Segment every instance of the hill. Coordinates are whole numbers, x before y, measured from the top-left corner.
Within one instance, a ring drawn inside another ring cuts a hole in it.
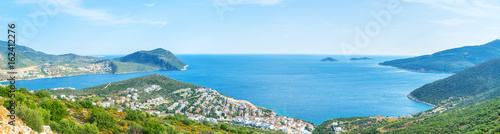
[[[63,94],[70,95],[82,96],[95,95],[99,97],[106,97],[122,95],[125,92],[122,92],[128,88],[139,89],[144,89],[149,87],[152,85],[156,85],[160,86],[162,90],[158,90],[158,91],[151,95],[161,96],[166,98],[175,97],[171,100],[177,100],[177,97],[172,95],[171,93],[178,89],[189,88],[193,89],[200,88],[200,86],[184,82],[174,80],[162,75],[154,74],[155,75],[150,75],[119,81],[92,87],[86,88],[79,90],[66,89],[58,90],[49,90],[50,93],[54,95],[59,95]],[[139,96],[144,96],[151,93],[142,92],[138,91]],[[141,97],[141,100],[153,99],[151,98]]]
[[[16,67],[18,70],[17,80],[32,79],[51,77],[57,77],[87,74],[112,73],[114,74],[158,70],[160,69],[169,70],[182,70],[186,65],[170,52],[163,49],[157,49],[150,51],[140,51],[124,57],[118,58],[124,60],[124,62],[115,60],[101,59],[89,56],[82,56],[74,54],[53,55],[44,53],[22,45],[16,45]],[[7,42],[0,40],[0,81],[5,81],[8,77],[7,72],[8,68],[7,59],[7,53],[9,53],[7,46]],[[135,54],[139,54],[150,55],[150,59],[142,57],[141,62],[134,62],[133,58]],[[154,64],[155,62],[159,63],[158,65]],[[181,66],[180,69],[177,67]]]
[[[174,80],[162,75],[154,74],[156,75],[149,75],[87,88],[79,90],[66,89],[56,90],[45,90],[53,95],[67,100],[78,101],[90,101],[99,106],[118,109],[128,109],[146,111],[162,117],[172,114],[179,114],[186,115],[190,120],[216,122],[223,122],[236,125],[242,124],[246,126],[262,129],[279,130],[285,132],[298,132],[302,133],[311,131],[315,128],[313,124],[303,120],[287,117],[279,116],[272,110],[256,106],[247,101],[234,99],[211,89],[184,82]],[[285,122],[295,122],[292,124]]]
[[[425,85],[413,91],[408,95],[411,99],[413,97],[416,99],[436,105],[440,105],[449,103],[454,101],[465,100],[469,100],[464,102],[466,104],[472,104],[500,96],[500,58],[492,59],[480,64],[453,75],[447,78],[436,81]]]
[[[130,62],[143,64],[155,67],[157,67],[164,70],[184,70],[186,66],[186,64],[181,61],[174,54],[167,50],[160,48],[149,51],[139,51],[128,55],[123,57],[113,59],[122,62],[126,62],[126,63]]]
[[[438,109],[430,110],[421,113],[428,114],[424,116],[412,117],[384,117],[380,116],[366,117],[359,117],[337,118],[328,120],[317,126],[317,129],[312,133],[319,134],[333,134],[336,132],[331,128],[336,127],[341,127],[344,133],[350,133],[354,134],[363,133],[473,133],[482,134],[487,133],[491,134],[500,132],[500,124],[498,121],[500,118],[499,114],[500,110],[500,98],[496,98],[473,105],[458,109],[455,109],[443,112],[438,111]]]
[[[495,40],[490,42],[483,45],[472,46],[468,46],[441,51],[430,55],[426,55],[404,59],[400,59],[379,63],[380,65],[397,67],[398,68],[415,71],[428,72],[441,72],[456,73],[483,62],[495,58],[500,58],[500,39]]]
[[[200,133],[209,134],[281,134],[282,132],[275,130],[268,130],[247,126],[240,125],[227,121],[209,120],[194,120],[183,113],[175,114],[167,114],[157,113],[151,110],[144,110],[118,109],[113,107],[103,106],[99,105],[87,100],[77,100],[71,101],[64,97],[56,97],[43,90],[39,90],[33,93],[29,92],[27,88],[14,89],[15,96],[9,97],[11,89],[0,85],[0,123],[0,133],[15,132],[13,133],[52,132],[63,134],[96,134],[100,133],[104,134],[115,133],[129,133],[136,134],[140,133],[149,134],[161,134],[165,133],[172,134]],[[10,103],[15,100],[15,111],[18,118],[16,121],[17,127],[12,127],[6,123],[10,120],[6,115],[7,111],[4,107],[14,106]],[[127,103],[134,104],[132,101]]]

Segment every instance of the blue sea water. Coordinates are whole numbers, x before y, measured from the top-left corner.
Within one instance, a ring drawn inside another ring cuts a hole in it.
[[[319,124],[328,119],[336,117],[369,116],[381,115],[386,116],[396,116],[405,115],[429,109],[429,106],[411,101],[406,96],[411,91],[427,83],[450,76],[450,74],[410,72],[390,67],[376,65],[384,61],[401,58],[403,56],[367,56],[375,59],[373,60],[329,62],[319,62],[328,55],[177,55],[180,59],[190,65],[186,71],[156,71],[121,74],[99,74],[17,81],[16,86],[31,89],[39,89],[61,87],[73,87],[79,89],[151,74],[161,74],[174,79],[191,83],[210,88],[237,99],[247,100],[256,105],[272,109],[276,111],[278,115],[303,119]],[[342,56],[330,56],[337,59],[346,59]],[[102,58],[117,56],[107,56]]]

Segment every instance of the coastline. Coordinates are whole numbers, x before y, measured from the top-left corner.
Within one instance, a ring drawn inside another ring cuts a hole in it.
[[[189,65],[186,65],[183,67],[184,68],[179,71],[183,71],[187,69],[188,66],[189,68]]]
[[[124,74],[131,73],[144,72],[153,71],[162,70],[160,69],[156,69],[156,70],[140,71],[125,72],[121,73],[97,73],[81,74],[70,75],[60,76],[49,76],[41,78],[37,78],[21,79],[15,79],[18,80],[34,80],[38,79],[53,78],[68,77],[75,76],[84,75],[101,74]],[[186,70],[189,65],[185,65],[183,69],[177,71],[182,71]],[[0,81],[0,83],[3,82],[8,82],[7,80],[4,80]]]
[[[425,104],[433,107],[436,107],[436,105],[426,102],[416,99],[415,97],[411,95],[411,93],[407,95],[407,98],[416,102],[419,103]]]

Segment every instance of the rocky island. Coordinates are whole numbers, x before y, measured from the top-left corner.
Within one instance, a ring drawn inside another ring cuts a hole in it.
[[[320,61],[327,62],[333,62],[340,61],[331,57],[328,57],[323,59]]]

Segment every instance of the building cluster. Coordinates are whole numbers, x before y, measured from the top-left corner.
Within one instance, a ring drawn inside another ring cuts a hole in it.
[[[144,89],[145,90],[143,91],[148,93],[153,91],[157,91],[161,89],[161,87],[157,85],[153,85],[151,86]]]
[[[257,107],[247,101],[233,99],[225,96],[209,88],[198,88],[193,90],[189,88],[180,89],[171,93],[175,95],[178,95],[180,99],[170,102],[166,99],[162,97],[158,97],[146,100],[138,100],[139,93],[142,93],[161,90],[161,87],[157,85],[153,85],[144,89],[143,92],[133,88],[128,88],[124,90],[122,95],[113,97],[106,97],[102,102],[98,102],[94,104],[103,107],[116,107],[119,111],[123,111],[123,109],[142,110],[160,117],[164,117],[173,114],[179,114],[188,116],[189,119],[197,121],[207,121],[215,123],[221,121],[234,123],[264,129],[279,130],[286,133],[304,133],[308,134],[315,128],[312,124],[301,120],[282,116],[277,116],[273,111]],[[154,106],[162,106],[164,109],[156,107]],[[66,97],[65,95],[60,98]]]

